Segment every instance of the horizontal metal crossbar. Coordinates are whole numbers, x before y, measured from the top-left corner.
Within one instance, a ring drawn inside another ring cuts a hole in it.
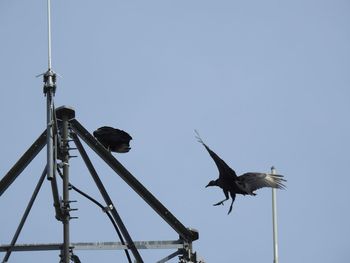
[[[128,248],[127,244],[123,244],[120,242],[79,242],[77,243],[71,243],[70,246],[75,250],[123,250]],[[179,249],[184,248],[184,244],[182,240],[176,240],[172,241],[135,241],[134,244],[137,249]],[[63,243],[49,243],[47,244],[20,244],[13,246],[12,250],[13,252],[18,251],[40,251],[57,250],[61,250]],[[0,245],[0,252],[6,252],[10,247],[10,245]]]

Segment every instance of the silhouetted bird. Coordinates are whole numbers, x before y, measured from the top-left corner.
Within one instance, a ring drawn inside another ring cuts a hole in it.
[[[125,153],[129,151],[131,149],[129,144],[132,139],[132,137],[126,132],[125,131],[106,126],[102,126],[92,133],[98,141],[106,148],[110,151],[120,153]]]
[[[222,188],[226,198],[220,202],[213,204],[216,206],[222,204],[229,199],[229,193],[232,199],[232,201],[228,213],[229,214],[232,210],[233,203],[237,194],[248,195],[257,195],[253,192],[256,190],[264,187],[268,187],[281,189],[285,189],[285,185],[282,183],[286,182],[282,175],[271,174],[265,173],[251,173],[253,172],[245,173],[241,176],[237,176],[234,170],[232,169],[215,153],[203,142],[196,130],[198,140],[206,149],[216,164],[219,171],[219,178],[215,180],[210,181],[206,187],[213,186],[217,186]]]

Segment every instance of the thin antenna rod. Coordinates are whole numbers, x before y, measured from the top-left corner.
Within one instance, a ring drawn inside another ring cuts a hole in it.
[[[53,116],[54,110],[53,99],[56,89],[56,75],[52,69],[51,52],[51,0],[47,0],[47,5],[48,39],[48,68],[47,72],[43,74],[44,88],[44,92],[47,99],[47,176],[50,180],[54,178],[55,170],[55,165],[56,159],[55,161],[54,151],[55,141],[53,129],[54,129],[54,121]]]
[[[48,28],[48,70],[50,71],[52,69],[51,52],[51,0],[47,0],[47,10]]]
[[[278,254],[278,237],[277,218],[277,201],[276,190],[274,187],[272,190],[272,210],[273,228],[273,246],[274,258],[273,262],[276,263],[280,262],[279,261]],[[276,170],[274,166],[271,167],[271,172],[272,174],[276,174]]]

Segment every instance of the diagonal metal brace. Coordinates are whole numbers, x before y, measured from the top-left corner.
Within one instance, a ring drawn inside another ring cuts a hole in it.
[[[7,189],[16,179],[19,175],[36,156],[43,148],[46,144],[46,129],[39,137],[30,147],[17,162],[10,170],[2,179],[0,182],[0,197]]]
[[[24,213],[16,231],[13,237],[10,245],[3,260],[3,262],[8,262],[8,260],[16,243],[19,236],[21,232],[27,218],[33,205],[41,187],[45,178],[47,172],[47,168],[46,166],[38,182],[30,200]]]
[[[99,190],[105,201],[108,207],[113,207],[110,212],[119,228],[122,233],[128,244],[128,248],[130,249],[138,263],[144,263],[136,247],[123,222],[116,209],[102,182],[99,177],[88,156],[79,139],[77,135],[71,132],[71,135],[84,161]]]
[[[184,240],[190,243],[199,237],[194,233],[188,229],[150,192],[139,181],[109,152],[75,119],[70,120],[71,126],[75,133],[79,135],[90,147],[92,149],[124,180],[138,195],[144,199],[146,203],[150,205]]]

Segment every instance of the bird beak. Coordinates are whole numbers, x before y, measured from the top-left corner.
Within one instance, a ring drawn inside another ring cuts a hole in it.
[[[209,184],[204,187],[206,188],[210,186],[210,185]]]

